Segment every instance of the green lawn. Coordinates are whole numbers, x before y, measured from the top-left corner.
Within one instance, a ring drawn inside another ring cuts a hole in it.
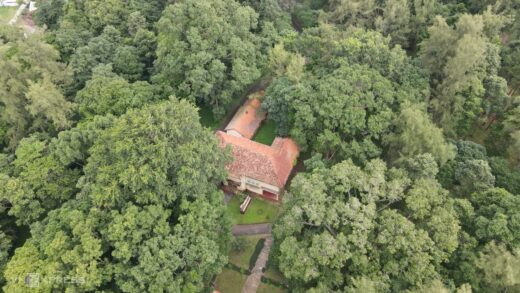
[[[280,288],[279,287],[264,283],[261,283],[256,292],[259,293],[284,293],[288,292],[287,290]]]
[[[227,210],[232,219],[234,224],[245,224],[264,223],[273,222],[278,214],[280,208],[277,204],[262,200],[256,197],[253,197],[252,201],[245,214],[240,214],[240,204],[244,201],[242,196],[235,195],[228,204]]]
[[[239,252],[231,249],[229,253],[229,262],[235,265],[245,269],[249,269],[249,262],[252,255],[255,249],[257,242],[264,237],[260,236],[240,236],[236,238],[243,239],[244,243],[244,249]]]
[[[254,141],[264,144],[269,145],[271,145],[274,140],[276,136],[276,126],[275,122],[271,120],[266,120],[268,121],[264,121],[253,138]]]
[[[218,276],[216,280],[216,289],[223,293],[240,293],[247,277],[246,276],[228,268],[224,268],[222,272]]]
[[[199,110],[200,122],[202,126],[210,128],[211,130],[215,130],[218,128],[220,121],[217,121],[214,117],[211,107],[207,106],[208,105],[204,105],[199,107]]]
[[[264,276],[274,281],[281,282],[279,283],[284,283],[286,280],[282,273],[280,272],[275,268],[271,265],[269,264],[268,263],[267,268],[264,273]]]
[[[18,7],[0,7],[0,24],[7,24],[12,18],[15,14]]]

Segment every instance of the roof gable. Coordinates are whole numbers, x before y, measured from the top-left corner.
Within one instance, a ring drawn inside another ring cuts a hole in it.
[[[244,176],[264,182],[268,184],[283,188],[292,170],[295,161],[299,153],[297,145],[291,139],[277,137],[271,147],[242,137],[238,137],[230,135],[221,131],[217,131],[217,137],[219,137],[222,147],[229,145],[231,148],[234,160],[225,167],[232,176],[239,177]]]
[[[257,97],[249,100],[243,105],[239,108],[234,116],[230,122],[225,129],[226,131],[230,130],[234,130],[244,137],[250,139],[254,136],[261,123],[266,117],[266,113],[261,111],[260,112],[261,102]]]

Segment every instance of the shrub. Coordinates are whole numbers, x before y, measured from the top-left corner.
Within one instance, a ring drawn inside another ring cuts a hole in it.
[[[252,271],[256,263],[256,261],[264,245],[265,239],[259,239],[257,243],[254,251],[250,258],[249,265],[249,271]]]

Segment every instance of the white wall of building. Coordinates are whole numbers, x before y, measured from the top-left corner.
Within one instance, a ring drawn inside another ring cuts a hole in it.
[[[19,6],[19,5],[16,0],[0,0],[0,7],[15,7]]]

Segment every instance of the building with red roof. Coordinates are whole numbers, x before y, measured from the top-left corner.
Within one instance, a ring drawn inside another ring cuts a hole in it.
[[[249,100],[239,109],[224,131],[217,131],[216,134],[220,141],[222,147],[230,147],[233,157],[233,161],[226,166],[229,175],[228,179],[230,183],[235,186],[240,190],[248,190],[269,199],[277,201],[295,165],[299,152],[298,146],[292,139],[277,137],[270,146],[259,143],[251,140],[262,122],[266,117],[265,113],[258,113],[260,106],[260,100],[256,98]]]

